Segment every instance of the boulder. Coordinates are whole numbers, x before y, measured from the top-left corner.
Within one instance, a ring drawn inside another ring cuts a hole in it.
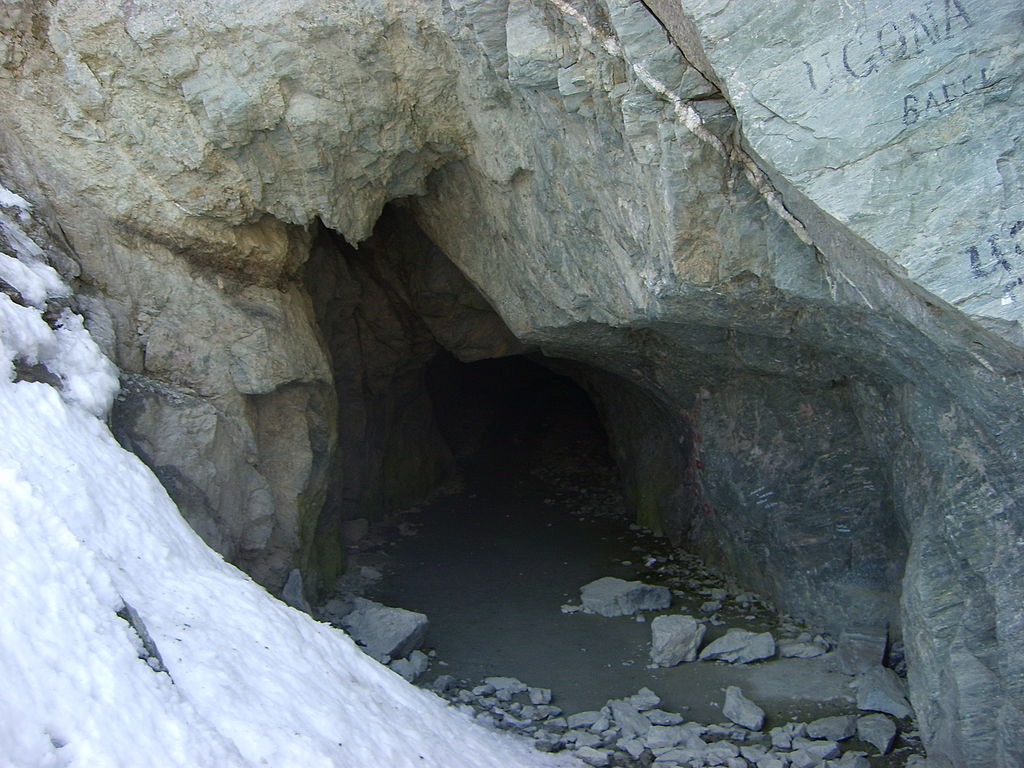
[[[718,660],[733,663],[747,663],[772,657],[775,653],[775,641],[770,633],[755,633],[740,629],[729,629],[726,634],[706,646],[699,654],[700,660]]]
[[[428,627],[428,618],[423,614],[399,608],[390,607],[362,598],[355,598],[353,610],[341,619],[339,624],[366,653],[379,661],[386,662],[391,659],[405,657],[422,643]]]
[[[722,710],[723,714],[731,721],[750,730],[758,731],[763,727],[765,714],[761,708],[744,696],[740,688],[736,686],[729,686],[726,690],[726,695]]]
[[[859,739],[876,747],[880,754],[887,754],[891,748],[897,732],[896,726],[891,719],[882,714],[874,714],[860,717],[857,721],[857,735]]]
[[[411,652],[408,658],[402,658],[391,661],[388,666],[397,673],[409,682],[413,682],[423,674],[429,666],[429,659],[426,654],[419,650],[415,650]]]
[[[812,658],[823,655],[829,651],[830,645],[821,635],[817,635],[812,638],[809,634],[804,633],[794,639],[779,641],[778,646],[779,656],[783,658]]]
[[[636,581],[627,581],[613,577],[604,577],[581,587],[581,600],[584,610],[608,617],[630,615],[643,610],[661,610],[669,607],[671,603],[671,594],[668,588],[646,584]]]
[[[651,624],[652,635],[651,658],[653,663],[662,667],[671,667],[683,662],[691,662],[697,658],[697,652],[706,630],[705,625],[698,622],[691,616],[679,615],[669,615],[656,617]]]
[[[835,716],[818,719],[807,724],[807,732],[810,739],[825,739],[835,741],[841,741],[851,737],[857,732],[857,717],[853,715],[847,716]]]
[[[855,678],[851,685],[857,689],[857,706],[859,710],[883,712],[900,719],[911,716],[913,712],[907,700],[902,682],[892,670],[879,666]]]

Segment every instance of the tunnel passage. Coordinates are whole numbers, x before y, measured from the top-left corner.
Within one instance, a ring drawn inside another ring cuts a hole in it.
[[[472,483],[499,481],[502,476],[536,472],[558,472],[566,476],[588,474],[615,475],[615,469],[608,445],[608,438],[598,412],[589,395],[569,377],[552,371],[539,356],[516,356],[463,363],[442,350],[426,368],[426,382],[433,404],[433,412],[441,433],[456,459],[459,468]]]
[[[355,248],[324,227],[316,234],[305,270],[305,282],[333,368],[337,403],[337,450],[323,508],[311,539],[314,549],[303,568],[322,574],[324,587],[341,571],[342,530],[348,520],[376,518],[419,503],[462,469],[495,472],[501,451],[520,450],[519,458],[542,465],[553,436],[566,427],[566,415],[586,400],[599,416],[629,516],[644,526],[704,556],[750,588],[773,597],[783,610],[824,622],[835,630],[858,623],[898,637],[898,585],[907,548],[892,507],[889,479],[866,432],[854,392],[862,380],[833,374],[844,362],[814,351],[712,326],[571,327],[551,342],[516,339],[477,289],[419,227],[410,209],[395,203],[385,209],[372,237]],[[760,374],[755,355],[794,358],[793,377]]]

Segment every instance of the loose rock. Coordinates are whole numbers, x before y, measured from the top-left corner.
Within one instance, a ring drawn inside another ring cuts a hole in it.
[[[770,633],[755,633],[740,629],[730,629],[724,636],[712,642],[701,651],[698,657],[702,660],[719,660],[734,663],[747,663],[772,657],[775,653],[775,641]]]
[[[751,730],[758,731],[763,727],[765,713],[762,709],[743,695],[741,689],[736,686],[729,686],[726,691],[725,701],[722,710],[723,714],[730,720],[735,723]]]
[[[807,728],[808,736],[812,739],[825,739],[835,741],[841,741],[851,737],[857,732],[857,716],[839,716],[823,718],[808,723]]]
[[[861,716],[857,722],[857,735],[860,740],[873,745],[883,755],[889,752],[896,735],[897,729],[895,724],[887,716],[880,714]]]
[[[646,584],[636,581],[627,581],[613,577],[604,577],[581,587],[581,600],[584,610],[608,617],[630,615],[642,610],[661,610],[669,607],[671,603],[671,594],[668,588]]]
[[[891,669],[879,666],[856,678],[852,684],[857,690],[857,707],[861,710],[883,712],[900,719],[911,716],[913,712],[906,698],[902,682]]]
[[[651,658],[653,663],[663,667],[671,667],[683,662],[693,662],[697,657],[697,651],[707,628],[690,616],[676,615],[674,616],[660,616],[654,619],[651,626],[652,632]]]
[[[393,658],[405,657],[421,644],[428,627],[427,617],[423,614],[399,608],[393,608],[362,598],[354,598],[354,609],[341,619],[339,624],[366,653],[379,661],[385,662]]]

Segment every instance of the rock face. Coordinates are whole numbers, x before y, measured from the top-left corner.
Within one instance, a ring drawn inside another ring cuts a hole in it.
[[[188,519],[212,546],[278,592],[296,567],[307,590],[332,581],[342,567],[341,523],[405,503],[443,478],[450,464],[423,385],[423,367],[442,348],[465,360],[536,350],[570,361],[604,418],[638,519],[711,558],[788,611],[874,636],[903,634],[911,695],[929,751],[957,765],[1020,766],[1024,677],[1022,420],[1024,189],[1020,168],[1021,57],[1018,3],[968,0],[850,3],[582,0],[494,0],[442,3],[219,3],[13,0],[0,11],[0,177],[32,201],[73,258],[83,310],[122,371],[123,391],[112,421],[117,435],[155,469]]]

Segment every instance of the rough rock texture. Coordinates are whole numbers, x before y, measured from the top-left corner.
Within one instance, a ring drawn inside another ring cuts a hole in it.
[[[671,591],[665,587],[646,584],[636,581],[628,581],[613,577],[603,577],[587,584],[580,588],[581,603],[584,610],[608,617],[631,615],[640,611],[666,609],[671,603]]]
[[[154,468],[205,540],[276,590],[293,567],[330,581],[341,567],[340,522],[398,505],[444,475],[446,459],[420,379],[422,366],[442,346],[467,359],[534,349],[572,361],[605,417],[632,504],[645,523],[704,553],[789,611],[841,628],[854,624],[905,639],[911,694],[931,754],[961,765],[1020,766],[1024,676],[1024,537],[1021,319],[1024,219],[1017,127],[1021,106],[1020,4],[955,0],[742,3],[725,0],[505,0],[361,3],[14,0],[0,10],[0,172],[68,241],[90,317],[125,376],[115,431]],[[401,215],[373,231],[385,202],[402,199]]]
[[[706,629],[705,625],[696,621],[692,616],[658,616],[651,623],[652,638],[651,649],[651,659],[654,664],[664,667],[671,667],[683,662],[690,662],[695,660]]]

